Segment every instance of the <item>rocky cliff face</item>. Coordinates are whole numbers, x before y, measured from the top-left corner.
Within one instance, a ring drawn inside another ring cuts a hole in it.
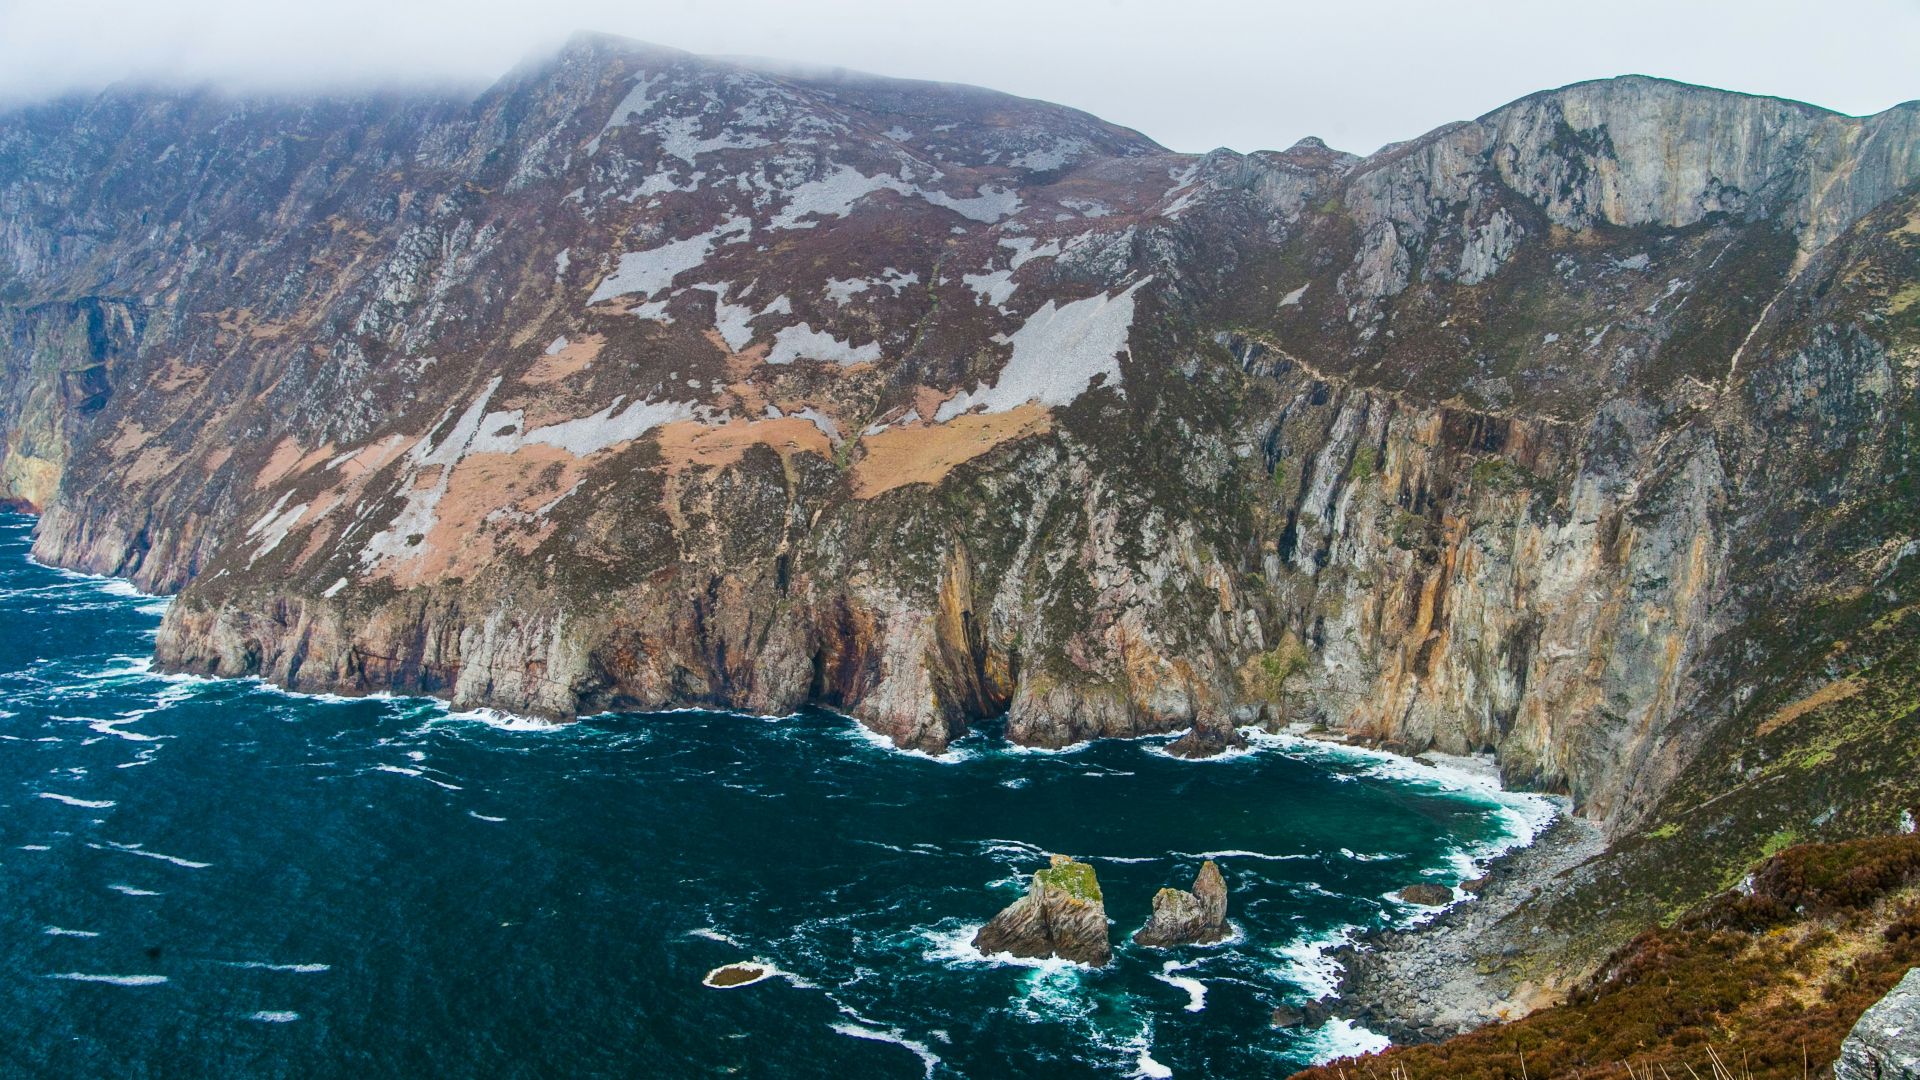
[[[180,593],[157,643],[162,665],[330,691],[403,690],[541,715],[690,703],[778,713],[811,703],[844,710],[901,745],[937,751],[988,717],[1030,746],[1194,728],[1197,746],[1224,746],[1234,724],[1312,722],[1412,749],[1497,750],[1511,779],[1571,792],[1584,811],[1624,829],[1644,820],[1746,697],[1773,687],[1780,607],[1842,589],[1872,599],[1917,532],[1911,509],[1885,495],[1904,481],[1912,418],[1920,107],[1863,118],[1637,77],[1552,90],[1360,160],[1310,140],[1281,153],[1179,155],[1080,113],[967,88],[767,71],[589,36],[472,100],[259,101],[122,91],[0,117],[0,319],[7,327],[0,495],[42,509],[39,557]]]

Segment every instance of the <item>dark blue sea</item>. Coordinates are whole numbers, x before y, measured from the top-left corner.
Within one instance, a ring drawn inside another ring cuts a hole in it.
[[[1339,1021],[1315,1033],[1271,1030],[1271,1008],[1325,992],[1333,975],[1324,951],[1360,930],[1418,917],[1386,894],[1419,880],[1453,884],[1551,813],[1543,799],[1499,793],[1470,774],[1279,736],[1258,736],[1253,752],[1202,764],[1166,757],[1163,741],[1098,743],[1063,753],[1023,752],[984,732],[937,761],[877,746],[848,719],[822,713],[775,719],[705,712],[598,716],[563,727],[465,713],[425,699],[337,699],[290,695],[253,682],[196,680],[150,673],[147,656],[166,601],[28,561],[32,519],[0,515],[0,1075],[63,1077],[740,1077],[1283,1076],[1297,1065],[1381,1042]],[[1090,859],[1104,887],[1117,951],[1108,969],[981,957],[968,941],[1053,851]],[[1204,857],[1218,860],[1230,886],[1235,938],[1219,946],[1160,953],[1127,942],[1161,885],[1187,885]],[[749,959],[778,973],[748,986],[712,990],[701,981],[714,967]]]

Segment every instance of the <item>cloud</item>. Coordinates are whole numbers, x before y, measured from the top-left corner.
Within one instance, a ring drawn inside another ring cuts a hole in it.
[[[1487,110],[1526,92],[1588,78],[1635,72],[1801,99],[1859,114],[1920,95],[1910,44],[1920,38],[1920,5],[1907,0],[1830,0],[1815,17],[1801,3],[1621,0],[1602,6],[1496,0],[1380,0],[1347,4],[1204,0],[731,0],[723,4],[690,0],[344,0],[302,3],[235,0],[0,0],[0,100],[93,90],[120,80],[210,81],[242,90],[309,91],[383,84],[483,86],[532,53],[555,47],[576,29],[602,30],[704,53],[767,56],[903,76],[968,82],[1081,107],[1182,150],[1278,148],[1310,133],[1360,153]]]

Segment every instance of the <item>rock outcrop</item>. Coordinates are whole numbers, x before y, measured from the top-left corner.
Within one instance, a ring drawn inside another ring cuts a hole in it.
[[[1210,859],[1203,862],[1190,891],[1169,887],[1160,889],[1153,898],[1151,915],[1146,925],[1134,934],[1133,940],[1142,946],[1159,947],[1212,943],[1229,936],[1231,931],[1226,920],[1228,893],[1226,883],[1215,862]]]
[[[1842,1045],[1840,1056],[1834,1067],[1834,1080],[1920,1080],[1920,967],[1911,970],[1883,999],[1865,1012]]]
[[[1452,903],[1455,897],[1453,890],[1445,886],[1429,883],[1419,883],[1399,889],[1394,895],[1399,899],[1410,904],[1433,907],[1441,907]]]
[[[1000,912],[976,934],[972,944],[983,953],[1032,958],[1057,957],[1097,967],[1105,965],[1111,957],[1107,919],[1102,895],[1093,866],[1061,855],[1053,855],[1049,867],[1034,873],[1026,895]]]

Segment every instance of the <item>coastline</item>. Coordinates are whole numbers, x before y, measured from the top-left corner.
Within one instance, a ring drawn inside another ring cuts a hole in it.
[[[1478,860],[1490,883],[1486,891],[1443,910],[1428,909],[1396,929],[1378,931],[1322,955],[1336,963],[1337,988],[1323,1003],[1335,1019],[1331,1033],[1361,1029],[1400,1044],[1434,1040],[1529,1010],[1546,999],[1500,977],[1501,950],[1526,944],[1498,925],[1547,882],[1601,850],[1596,830],[1528,792],[1507,792],[1538,804],[1537,827],[1515,846]],[[1417,779],[1450,787],[1502,792],[1497,770],[1486,756],[1412,755],[1300,732],[1271,732],[1248,728],[1249,747],[1199,761],[1163,755],[1190,764],[1231,764],[1271,751],[1370,759],[1367,775],[1422,773]],[[188,674],[150,672],[169,681],[245,682],[285,696],[323,701],[347,701],[359,697],[292,690],[258,677],[212,679]],[[967,747],[945,759],[903,750],[840,713],[850,737],[891,755],[950,763],[974,756]],[[123,579],[41,564],[29,558],[34,565],[130,599],[160,599],[141,593]],[[492,710],[449,711],[443,719],[476,721],[511,730],[553,730],[557,725],[518,718]],[[1088,743],[1057,750],[1010,746],[1011,753],[1072,754]],[[1149,752],[1161,753],[1161,741],[1179,733],[1140,740]],[[418,699],[447,707],[445,700],[422,696]],[[397,696],[377,692],[366,697],[388,698]],[[1181,982],[1154,976],[1172,986]]]
[[[1326,1003],[1329,1014],[1356,1022],[1389,1038],[1396,1045],[1438,1041],[1490,1024],[1518,1017],[1558,1000],[1558,988],[1538,985],[1523,978],[1516,968],[1534,943],[1509,925],[1508,918],[1562,875],[1605,851],[1605,842],[1597,825],[1562,812],[1529,844],[1508,851],[1488,866],[1484,888],[1473,898],[1452,905],[1433,918],[1409,928],[1379,930],[1329,954],[1342,968],[1338,989]]]

